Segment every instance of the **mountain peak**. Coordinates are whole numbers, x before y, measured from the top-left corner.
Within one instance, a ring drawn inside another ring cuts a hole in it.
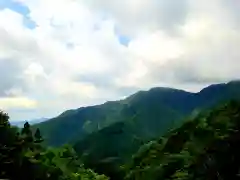
[[[233,80],[227,83],[230,84],[235,84],[236,86],[236,84],[239,85],[240,85],[240,79],[235,79],[237,80]]]
[[[234,98],[240,99],[240,81],[232,81],[228,83],[214,84],[205,88],[198,93],[193,93],[178,89],[166,87],[156,87],[146,91],[139,91],[123,100],[117,101],[111,101],[95,106],[90,106],[67,111],[60,116],[59,116],[35,126],[39,126],[43,134],[47,137],[50,144],[57,145],[63,144],[74,138],[84,137],[90,132],[94,132],[117,122],[126,120],[130,120],[137,115],[138,119],[141,119],[144,125],[147,120],[147,125],[153,123],[162,123],[164,124],[171,120],[178,119],[175,117],[181,117],[191,112],[195,109],[201,109],[215,105],[220,102],[230,100]],[[64,132],[67,132],[67,136]]]

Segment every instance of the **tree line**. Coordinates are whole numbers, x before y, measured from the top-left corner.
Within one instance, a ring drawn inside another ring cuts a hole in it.
[[[19,179],[34,180],[96,180],[107,180],[108,178],[104,175],[99,175],[94,172],[90,169],[86,169],[83,165],[73,149],[67,145],[60,148],[47,148],[42,146],[41,144],[44,140],[39,129],[33,132],[29,123],[27,121],[22,129],[12,126],[9,122],[9,115],[1,111],[0,114],[0,179],[19,180]]]

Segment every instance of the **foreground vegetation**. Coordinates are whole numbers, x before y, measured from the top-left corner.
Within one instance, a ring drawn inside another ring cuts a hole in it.
[[[0,179],[4,179],[17,180],[21,179],[32,180],[100,180],[107,180],[108,178],[103,175],[99,175],[95,173],[89,169],[85,169],[72,148],[68,146],[56,149],[46,149],[41,146],[43,140],[39,129],[37,129],[35,133],[32,132],[29,124],[25,122],[24,128],[19,129],[10,125],[8,115],[0,111]]]
[[[179,128],[173,130],[163,137],[157,140],[144,145],[139,149],[138,153],[134,155],[132,161],[127,168],[127,173],[126,180],[174,180],[229,180],[240,179],[239,173],[240,167],[240,104],[236,102],[232,101],[207,112],[202,113],[192,120],[190,120],[185,123]]]

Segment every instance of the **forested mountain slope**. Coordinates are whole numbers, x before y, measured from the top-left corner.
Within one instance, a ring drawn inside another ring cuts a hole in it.
[[[14,180],[19,178],[32,179],[57,179],[70,179],[74,180],[81,179],[96,179],[101,180],[109,178],[115,180],[157,180],[161,179],[192,180],[239,179],[240,159],[239,153],[240,149],[240,106],[239,101],[228,101],[231,99],[240,100],[239,90],[240,82],[231,82],[226,84],[213,85],[204,89],[198,93],[191,93],[179,90],[166,88],[154,88],[148,91],[141,91],[121,101],[106,103],[102,105],[82,108],[65,112],[56,118],[40,124],[46,134],[48,139],[47,144],[58,145],[67,142],[72,142],[74,150],[69,145],[58,149],[41,146],[43,139],[40,131],[35,125],[33,130],[27,122],[22,130],[10,125],[7,114],[0,112],[0,177]],[[81,120],[75,120],[78,116]]]
[[[192,93],[180,90],[168,88],[154,88],[147,91],[141,91],[123,100],[119,101],[108,102],[104,104],[95,106],[84,107],[74,110],[70,110],[63,113],[59,116],[34,126],[40,128],[45,138],[48,145],[58,146],[70,142],[77,140],[82,139],[92,132],[95,132],[114,123],[122,121],[130,121],[136,123],[136,128],[141,129],[140,131],[146,133],[148,137],[152,137],[156,135],[164,133],[168,129],[175,126],[175,124],[179,124],[181,119],[189,114],[194,110],[210,107],[216,104],[227,100],[240,98],[240,81],[235,81],[223,84],[212,85],[203,89],[203,90],[198,93]]]
[[[164,136],[155,141],[152,141],[142,146],[139,150],[133,157],[132,162],[126,166],[126,170],[127,174],[125,178],[126,180],[130,180],[134,179],[139,180],[147,180],[145,179],[157,180],[161,179],[168,180],[217,180],[240,179],[239,175],[240,163],[240,145],[240,106],[239,102],[232,101],[230,102],[219,106],[210,111],[206,111],[202,113],[195,118],[186,122],[180,127],[171,131]]]

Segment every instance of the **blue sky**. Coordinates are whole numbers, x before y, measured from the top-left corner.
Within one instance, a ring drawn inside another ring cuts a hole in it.
[[[127,36],[123,35],[119,35],[118,38],[119,38],[119,42],[122,44],[127,46],[129,44],[130,40],[131,39]]]
[[[22,3],[16,1],[6,0],[1,0],[0,3],[0,10],[3,9],[7,8],[12,10],[23,15],[23,22],[24,26],[25,26],[30,29],[34,29],[36,27],[36,23],[32,20],[31,19],[29,16],[30,11],[28,7]],[[127,46],[128,45],[130,41],[130,37],[126,36],[127,35],[119,34],[116,30],[116,34],[118,38],[120,44]]]
[[[19,2],[8,0],[1,0],[0,5],[0,9],[4,9],[7,8],[19,13],[23,15],[23,22],[25,26],[31,29],[35,28],[36,26],[35,22],[30,19],[29,16],[30,11],[28,7],[24,5]]]

